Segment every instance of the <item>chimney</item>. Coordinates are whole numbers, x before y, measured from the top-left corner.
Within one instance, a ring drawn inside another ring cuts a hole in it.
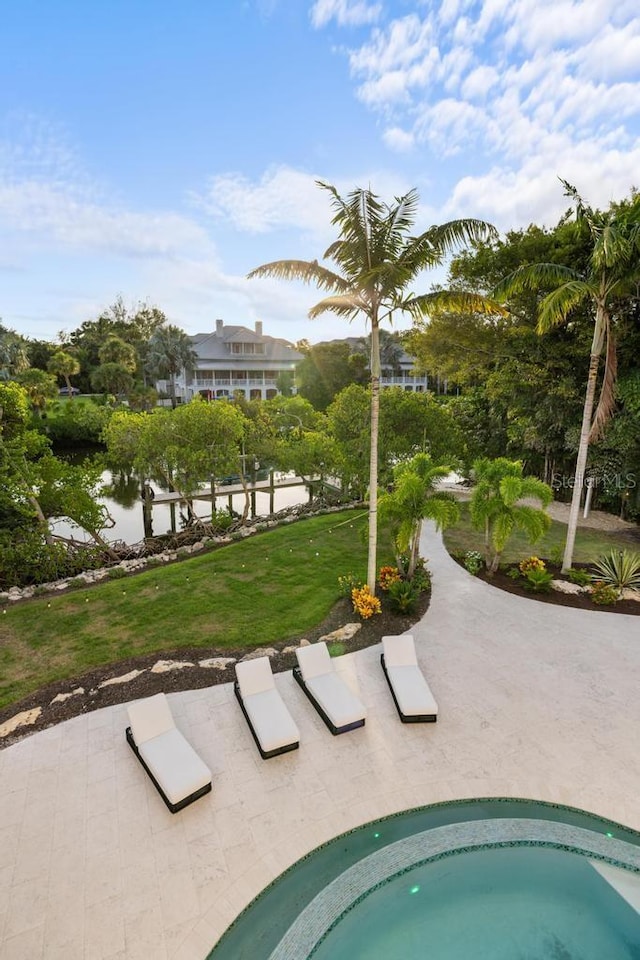
[[[261,336],[259,337],[263,336],[262,321],[256,319],[255,324],[255,331],[256,335]]]
[[[215,329],[216,336],[221,336],[224,324],[222,319],[218,318],[217,320],[216,318],[216,331]]]

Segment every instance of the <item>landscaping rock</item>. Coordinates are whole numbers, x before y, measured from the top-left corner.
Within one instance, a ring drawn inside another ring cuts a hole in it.
[[[272,647],[267,647],[265,648],[257,648],[251,651],[242,657],[242,661],[256,659],[263,656],[272,657],[277,654],[277,650]]]
[[[60,693],[50,701],[50,705],[64,702],[70,698],[75,696],[84,694],[85,692],[84,687],[78,687],[73,690],[66,693]]]
[[[0,726],[0,738],[6,737],[13,733],[17,728],[34,724],[40,716],[42,711],[41,707],[37,707],[30,710],[24,711],[16,715],[8,720]]]
[[[630,600],[640,602],[640,591],[635,589],[629,588],[624,588],[621,593],[621,599],[626,600]]]
[[[206,669],[211,669],[224,670],[228,667],[236,662],[236,658],[232,657],[217,657],[200,660],[199,662],[199,666]]]
[[[195,666],[194,662],[184,661],[161,660],[156,662],[151,668],[151,673],[166,673],[175,670],[179,670]]]
[[[146,671],[140,670],[133,670],[126,674],[107,679],[98,684],[98,689],[117,684],[121,684],[130,682]]]
[[[358,622],[352,622],[346,624],[342,627],[335,630],[330,633],[319,638],[319,642],[344,642],[350,640],[360,631],[362,624]]]
[[[585,588],[577,584],[566,581],[553,579],[551,582],[552,589],[565,594],[579,595],[585,592]]]

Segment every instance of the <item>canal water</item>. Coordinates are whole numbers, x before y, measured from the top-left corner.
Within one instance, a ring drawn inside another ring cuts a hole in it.
[[[105,492],[98,499],[107,509],[114,522],[114,526],[104,531],[103,535],[107,541],[123,541],[129,544],[138,543],[145,538],[143,507],[140,482],[137,478],[124,478],[105,470],[102,474],[102,482]],[[162,496],[166,491],[156,484],[151,483],[154,494],[152,510],[152,531],[154,536],[182,530],[187,516],[186,504],[162,502]],[[308,490],[303,484],[274,490],[274,511],[276,511],[308,501]],[[221,511],[230,508],[241,515],[244,509],[245,500],[244,493],[238,491],[238,485],[226,487],[221,485],[216,491],[216,508]],[[87,534],[63,520],[52,523],[53,530],[64,536],[73,535],[78,541],[90,540]],[[255,494],[255,516],[264,516],[270,513],[270,491],[257,490]],[[206,521],[211,518],[212,505],[210,501],[194,500],[193,507],[196,516]]]

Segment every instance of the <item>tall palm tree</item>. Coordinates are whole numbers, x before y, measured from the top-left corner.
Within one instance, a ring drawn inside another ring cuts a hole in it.
[[[320,265],[318,261],[281,260],[261,265],[248,274],[249,278],[272,276],[277,278],[312,283],[329,294],[308,311],[311,319],[329,311],[350,321],[360,314],[364,315],[370,326],[371,352],[371,436],[369,498],[368,587],[374,593],[376,581],[378,439],[380,372],[379,330],[381,321],[392,321],[394,311],[405,311],[416,317],[455,302],[460,309],[475,309],[487,312],[486,301],[471,294],[455,294],[445,291],[416,296],[406,291],[423,270],[441,265],[446,257],[457,248],[470,242],[495,238],[495,229],[483,221],[467,219],[454,221],[433,227],[417,236],[412,236],[410,232],[416,218],[419,195],[414,189],[389,204],[382,201],[369,189],[355,189],[343,199],[332,185],[318,180],[319,187],[329,192],[334,213],[332,224],[338,227],[339,236],[325,251],[323,259],[333,261],[337,269],[333,270]]]
[[[599,439],[614,409],[617,362],[615,319],[615,301],[623,297],[637,296],[640,279],[640,195],[635,195],[630,202],[612,206],[604,213],[589,207],[571,184],[561,179],[566,195],[574,202],[577,227],[587,231],[591,247],[587,270],[583,272],[556,264],[540,263],[521,266],[504,280],[493,293],[498,300],[527,289],[535,290],[542,286],[556,285],[554,289],[540,301],[537,328],[539,333],[544,333],[566,320],[577,306],[586,302],[592,307],[594,326],[572,497],[562,569],[566,571],[571,567],[590,442]],[[597,407],[594,411],[600,361],[603,352],[606,358]]]
[[[175,410],[176,404],[175,378],[184,369],[193,367],[198,359],[192,345],[190,337],[181,329],[175,325],[165,324],[154,331],[149,340],[148,346],[147,363],[149,370],[159,377],[167,377],[169,381],[172,406]]]
[[[70,400],[73,400],[73,389],[70,381],[70,377],[75,376],[80,372],[81,366],[79,360],[70,353],[64,350],[60,349],[53,354],[47,364],[49,372],[64,379],[67,387],[67,394]]]

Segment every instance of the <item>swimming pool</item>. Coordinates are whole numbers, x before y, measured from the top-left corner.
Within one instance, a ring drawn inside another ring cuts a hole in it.
[[[440,913],[441,924],[425,898],[425,886],[431,898],[441,886],[443,894],[448,888],[438,871],[444,871],[444,877],[460,874],[451,889],[458,888],[461,877],[487,876],[485,865],[490,863],[493,888],[515,891],[515,873],[544,876],[544,864],[564,863],[568,872],[559,887],[579,889],[575,876],[581,876],[584,893],[581,910],[603,931],[610,930],[607,960],[623,960],[640,956],[640,927],[638,915],[584,857],[640,871],[640,834],[573,808],[522,800],[495,798],[442,804],[408,811],[364,826],[332,840],[291,867],[255,899],[226,932],[210,954],[210,960],[292,960],[339,958],[337,943],[349,942],[349,958],[414,960],[404,940],[409,936],[417,942],[431,943],[431,929],[451,930],[451,914]],[[521,889],[514,918],[536,911],[545,883],[533,890]],[[539,936],[555,936],[561,946],[565,929],[551,917],[547,925],[538,925]],[[377,921],[384,912],[379,903],[389,904],[387,915],[401,918],[394,928],[389,922],[378,930]],[[466,946],[461,953],[428,953],[433,960],[469,957]],[[555,955],[564,959],[582,955],[572,945],[559,947]],[[471,931],[475,896],[471,892],[463,897]],[[428,927],[412,926],[403,912],[405,908],[417,914]],[[616,936],[637,952],[612,952]],[[597,920],[593,911],[594,895],[596,901],[603,900],[604,915]],[[484,900],[501,909],[501,896],[489,893]],[[453,893],[432,902],[456,905]],[[505,929],[498,912],[490,929]],[[553,958],[549,948],[546,953],[526,953],[522,956]],[[493,942],[484,956],[500,957]],[[564,911],[565,917],[575,914],[575,900]],[[640,884],[635,873],[620,874]],[[384,952],[374,951],[384,941]],[[525,857],[534,855],[529,867]],[[364,939],[363,929],[373,934]]]

